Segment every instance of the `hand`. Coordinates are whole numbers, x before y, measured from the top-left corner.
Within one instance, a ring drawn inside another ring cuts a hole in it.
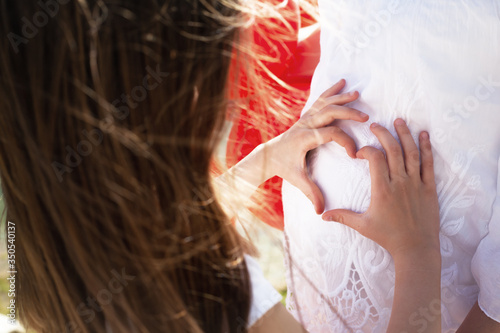
[[[369,161],[372,186],[370,206],[365,213],[359,214],[345,210],[332,210],[324,213],[323,219],[342,223],[356,230],[363,235],[373,240],[389,251],[395,260],[400,256],[404,257],[411,253],[417,255],[423,251],[429,250],[439,256],[439,208],[434,176],[432,151],[428,132],[422,132],[419,137],[420,145],[420,154],[407,126],[403,120],[397,119],[394,124],[404,151],[388,130],[377,124],[372,124],[371,129],[381,143],[386,153],[386,158],[381,151],[372,147],[364,147],[357,153],[357,157]]]
[[[309,110],[287,131],[266,143],[269,159],[267,167],[274,174],[284,179],[302,191],[312,202],[317,213],[321,214],[324,210],[324,198],[319,188],[311,179],[308,173],[306,162],[306,153],[327,142],[334,141],[345,148],[350,157],[356,158],[356,146],[354,141],[340,128],[331,124],[338,119],[365,122],[370,118],[364,113],[344,105],[354,101],[359,97],[359,93],[355,92],[339,94],[345,86],[346,82],[342,79],[322,94]]]

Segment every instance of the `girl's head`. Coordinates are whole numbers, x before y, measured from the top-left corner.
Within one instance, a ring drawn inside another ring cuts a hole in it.
[[[23,321],[38,332],[104,332],[106,326],[114,332],[194,332],[244,329],[249,307],[249,284],[239,239],[214,197],[209,174],[210,162],[224,122],[227,75],[233,47],[242,16],[236,0],[62,0],[18,1],[0,0],[0,47],[0,175],[7,206],[7,219],[16,224],[17,306]]]

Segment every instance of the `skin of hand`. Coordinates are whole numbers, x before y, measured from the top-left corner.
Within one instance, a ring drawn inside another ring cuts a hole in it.
[[[265,167],[270,173],[269,178],[276,175],[284,179],[302,191],[312,202],[317,213],[321,214],[324,210],[324,200],[321,190],[311,179],[308,172],[306,162],[306,154],[319,146],[328,142],[334,141],[345,148],[349,156],[356,159],[356,146],[354,140],[338,127],[331,124],[336,120],[352,120],[365,123],[369,118],[367,114],[344,105],[354,101],[359,97],[359,92],[340,93],[347,83],[342,79],[322,94],[307,112],[302,116],[300,120],[284,133],[264,144],[264,149],[268,157],[265,163]]]
[[[317,213],[321,214],[324,210],[324,199],[322,193],[318,187],[311,179],[307,169],[306,154],[310,151],[327,142],[334,141],[345,148],[350,157],[356,158],[356,149],[355,142],[343,130],[332,124],[335,120],[352,120],[365,123],[370,117],[366,114],[344,105],[357,100],[360,94],[356,91],[345,93],[341,93],[347,83],[342,79],[322,94],[302,118],[284,133],[257,147],[248,155],[224,174],[215,179],[214,186],[219,189],[218,192],[226,192],[224,187],[238,188],[237,192],[221,201],[225,202],[228,215],[233,216],[242,202],[248,201],[248,199],[262,183],[274,176],[278,176],[284,179],[302,191],[312,202]],[[231,204],[232,200],[236,204]]]
[[[365,236],[373,240],[386,249],[394,258],[409,251],[420,251],[427,249],[439,252],[439,207],[434,176],[432,151],[429,136],[425,131],[420,134],[420,153],[413,139],[408,128],[403,120],[397,119],[394,124],[402,145],[397,142],[387,129],[375,123],[371,124],[371,130],[377,137],[386,151],[386,156],[378,149],[371,147],[363,147],[357,154],[357,158],[369,160],[372,185],[371,202],[367,211],[361,214],[346,210],[338,209],[323,213],[323,220],[340,222],[356,230]]]
[[[371,129],[381,143],[386,152],[386,156],[379,150],[372,147],[364,147],[357,153],[357,157],[369,161],[372,186],[371,202],[367,211],[361,214],[346,210],[333,210],[323,213],[323,220],[336,221],[350,227],[384,247],[393,257],[396,271],[395,288],[392,311],[387,332],[441,332],[440,295],[441,260],[439,238],[439,207],[434,176],[432,151],[428,133],[424,132],[420,133],[420,153],[403,119],[396,119],[395,125],[403,150],[388,130],[377,124],[372,124]],[[425,321],[420,320],[417,327],[417,319],[425,315]]]
[[[380,150],[370,147],[364,147],[357,154],[358,158],[367,159],[370,164],[370,173],[372,181],[372,202],[366,213],[358,214],[345,210],[333,210],[324,213],[323,218],[328,221],[337,221],[353,228],[362,234],[376,241],[390,252],[394,259],[396,270],[396,283],[391,317],[387,332],[392,333],[399,332],[441,332],[441,319],[439,311],[440,307],[440,287],[441,261],[439,243],[439,208],[435,186],[431,145],[428,134],[424,131],[420,136],[420,151],[417,147],[404,121],[397,119],[395,125],[403,149],[386,129],[376,124],[371,127],[387,153],[387,158]],[[286,332],[301,333],[305,331],[279,303],[248,331],[252,333],[265,332]],[[414,326],[417,318],[420,326]],[[425,320],[422,327],[422,317]]]

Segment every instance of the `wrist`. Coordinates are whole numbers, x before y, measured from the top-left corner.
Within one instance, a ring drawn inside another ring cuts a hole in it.
[[[396,271],[407,270],[416,270],[441,271],[441,257],[440,250],[433,247],[431,248],[401,249],[393,254],[392,255],[396,270]]]
[[[277,148],[279,137],[276,137],[266,142],[261,144],[257,148],[257,153],[261,155],[262,161],[262,168],[263,174],[266,179],[267,180],[275,176],[280,175],[279,165],[274,157],[279,156],[275,153],[279,150]]]
[[[259,145],[249,154],[219,178],[226,183],[234,182],[248,190],[242,190],[246,192],[253,191],[266,181],[274,176],[275,169],[272,165],[271,161],[274,145],[265,143]]]

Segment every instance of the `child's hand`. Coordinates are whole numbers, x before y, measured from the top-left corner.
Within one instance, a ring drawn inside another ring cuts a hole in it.
[[[323,220],[337,221],[354,229],[387,249],[394,259],[412,254],[418,254],[422,252],[439,254],[439,208],[434,177],[432,150],[428,133],[423,131],[420,135],[420,153],[404,121],[398,118],[394,123],[404,151],[388,130],[377,124],[372,124],[371,129],[381,143],[386,153],[386,158],[380,150],[370,147],[364,147],[357,153],[357,157],[369,160],[372,185],[370,206],[365,213],[359,214],[345,210],[333,210],[324,213]]]
[[[268,151],[267,155],[269,160],[266,168],[287,181],[302,191],[312,202],[317,213],[321,214],[324,209],[324,201],[323,196],[319,188],[309,177],[306,164],[306,153],[327,142],[334,141],[345,148],[351,158],[356,158],[356,149],[355,142],[339,127],[331,125],[333,121],[338,119],[365,122],[369,119],[369,116],[357,110],[342,105],[355,101],[359,97],[359,93],[355,92],[339,94],[344,87],[346,83],[343,79],[322,94],[319,98],[301,119],[288,130],[265,144]]]

